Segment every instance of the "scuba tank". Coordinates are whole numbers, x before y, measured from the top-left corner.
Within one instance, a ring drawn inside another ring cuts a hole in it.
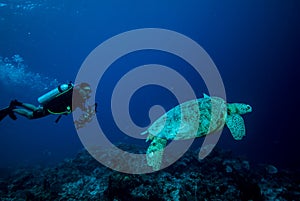
[[[43,105],[54,99],[56,97],[66,92],[73,87],[73,84],[69,83],[71,84],[62,84],[57,87],[54,89],[43,95],[38,98],[38,102],[42,105]]]

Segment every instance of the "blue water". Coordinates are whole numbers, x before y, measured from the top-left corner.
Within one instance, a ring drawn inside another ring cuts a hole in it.
[[[0,88],[1,92],[0,107],[6,107],[12,99],[37,104],[37,98],[59,83],[74,81],[81,64],[93,49],[109,38],[126,31],[141,28],[160,28],[173,30],[192,38],[205,49],[214,61],[222,77],[226,90],[228,102],[244,102],[253,106],[253,112],[244,116],[246,125],[247,135],[241,142],[234,141],[226,127],[217,146],[232,150],[235,154],[244,156],[254,163],[268,163],[279,167],[300,168],[299,150],[299,113],[298,98],[299,85],[296,80],[299,74],[300,52],[299,1],[189,1],[115,1],[111,2],[70,0],[59,1],[55,0],[33,1],[1,0],[0,5]],[[0,166],[48,165],[57,163],[67,157],[72,157],[83,147],[74,128],[71,115],[62,118],[58,124],[54,124],[55,116],[30,121],[21,117],[16,121],[7,118],[0,122]],[[157,63],[179,69],[186,63],[180,59],[165,53],[154,51],[142,51],[127,55],[114,63],[103,78],[97,92],[97,99],[101,115],[107,117],[102,120],[105,128],[110,134],[109,138],[113,141],[137,142],[133,139],[126,138],[113,122],[110,107],[111,90],[122,75],[136,66],[152,63]],[[130,107],[133,120],[140,126],[149,125],[148,110],[152,105],[160,104],[168,110],[177,104],[176,99],[166,90],[156,86],[147,86],[134,95]],[[181,71],[189,80],[198,98],[208,92],[200,76],[196,76],[191,69]],[[192,145],[197,147],[201,143]]]

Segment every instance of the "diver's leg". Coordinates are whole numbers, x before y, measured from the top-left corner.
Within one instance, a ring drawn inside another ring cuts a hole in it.
[[[12,111],[25,117],[29,119],[32,119],[33,117],[33,111],[32,111],[25,109],[13,109]]]
[[[42,107],[37,108],[36,110],[32,111],[25,109],[13,109],[12,111],[25,117],[29,119],[35,119],[43,117],[49,115],[49,113],[45,111]]]
[[[22,103],[22,105],[20,105],[20,106],[30,110],[33,111],[35,111],[39,108],[34,105],[27,103]]]
[[[23,116],[29,119],[34,119],[43,117],[49,115],[49,114],[44,108],[40,106],[36,107],[37,106],[27,103],[23,103],[16,100],[12,100],[10,104],[10,107],[13,107],[12,112],[14,112]],[[16,106],[19,106],[25,108],[23,109],[14,107]]]
[[[35,111],[39,108],[34,105],[27,103],[23,103],[17,100],[12,100],[10,104],[10,106],[16,107],[14,106],[19,106],[32,111]]]

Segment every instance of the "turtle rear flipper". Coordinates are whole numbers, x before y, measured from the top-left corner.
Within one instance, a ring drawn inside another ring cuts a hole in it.
[[[245,126],[243,118],[240,115],[236,114],[231,114],[227,116],[226,120],[226,124],[230,131],[232,135],[235,140],[241,140],[245,135]]]
[[[146,158],[147,160],[147,164],[152,167],[155,171],[160,169],[162,161],[163,154],[165,146],[166,146],[167,140],[162,138],[156,137],[155,136],[149,147],[147,150]]]

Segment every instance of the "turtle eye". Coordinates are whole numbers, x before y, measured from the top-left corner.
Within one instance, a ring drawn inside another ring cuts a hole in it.
[[[251,106],[249,105],[246,106],[247,111],[251,110]]]

